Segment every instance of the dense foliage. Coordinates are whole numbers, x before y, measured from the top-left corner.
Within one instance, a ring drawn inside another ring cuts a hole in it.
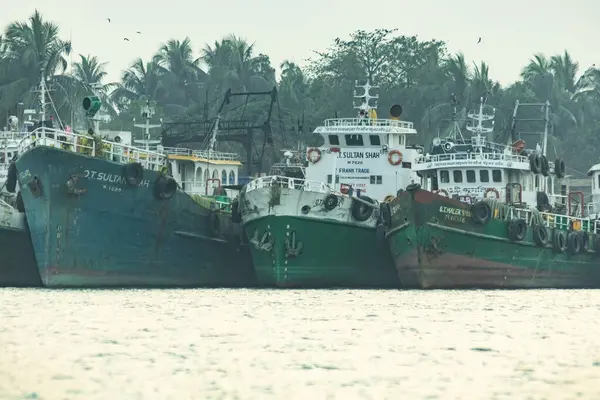
[[[189,38],[167,41],[150,60],[136,59],[124,72],[119,83],[106,82],[105,64],[92,55],[80,55],[72,66],[67,66],[72,44],[60,38],[58,25],[46,21],[37,10],[27,21],[11,23],[0,38],[0,115],[14,115],[24,108],[36,107],[36,94],[31,91],[39,82],[42,71],[53,91],[54,111],[62,120],[79,125],[85,124],[80,107],[81,99],[92,91],[91,86],[98,83],[105,108],[112,118],[107,128],[133,131],[133,117],[139,117],[141,103],[148,101],[156,102],[157,117],[167,121],[201,120],[214,115],[225,91],[268,91],[277,86],[280,102],[274,109],[272,121],[276,147],[289,146],[301,139],[305,144],[314,141],[311,131],[322,119],[335,116],[353,116],[352,99],[354,81],[369,76],[380,88],[379,114],[384,117],[391,104],[399,103],[404,107],[403,119],[414,121],[420,134],[418,141],[426,146],[432,137],[449,128],[452,93],[459,101],[459,117],[464,117],[467,110],[474,107],[481,96],[486,94],[489,104],[497,108],[495,140],[506,143],[512,107],[517,99],[526,102],[552,102],[552,136],[548,151],[558,153],[568,161],[569,173],[578,177],[597,161],[596,149],[600,147],[600,70],[591,67],[580,74],[578,65],[567,52],[547,57],[541,54],[534,55],[523,68],[520,81],[504,87],[495,82],[486,63],[472,64],[461,54],[447,54],[443,40],[422,41],[415,37],[402,36],[391,30],[359,31],[352,33],[348,39],[335,39],[330,49],[317,53],[304,69],[289,61],[281,63],[281,75],[278,81],[269,57],[258,52],[255,45],[233,35],[205,46],[197,54]],[[268,98],[246,104],[237,99],[228,105],[229,109],[243,110],[245,119],[266,118]]]

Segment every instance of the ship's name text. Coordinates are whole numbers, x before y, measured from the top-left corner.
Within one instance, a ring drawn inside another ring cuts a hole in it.
[[[87,179],[96,180],[116,184],[126,185],[127,183],[124,177],[119,175],[102,172],[95,171],[91,170],[84,170],[83,177]],[[141,187],[149,187],[151,181],[147,180],[142,180],[138,186]]]
[[[440,206],[439,212],[444,214],[445,220],[456,222],[465,223],[467,218],[471,218],[471,212],[468,210],[457,208],[453,208],[444,206]]]
[[[339,158],[346,159],[353,159],[360,158],[375,159],[380,158],[381,154],[380,152],[340,152],[339,154]]]

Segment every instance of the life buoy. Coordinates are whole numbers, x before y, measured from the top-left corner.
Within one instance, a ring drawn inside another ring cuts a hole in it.
[[[492,217],[492,213],[490,205],[486,202],[480,201],[471,206],[471,217],[472,221],[478,224],[487,224]]]
[[[352,215],[356,220],[361,222],[365,221],[370,218],[373,213],[373,208],[368,206],[357,200],[353,197],[353,203],[351,211]],[[369,203],[374,204],[374,200],[367,196],[361,196],[360,199]]]
[[[574,232],[570,232],[567,238],[567,251],[569,255],[575,255],[581,252],[582,246],[582,241],[581,236],[578,232],[572,231]]]
[[[142,165],[138,162],[134,162],[124,165],[123,170],[124,176],[127,183],[132,186],[138,186],[141,182],[143,178],[144,171]]]
[[[484,193],[484,198],[486,199],[490,198],[489,195],[489,193],[494,193],[495,197],[495,199],[500,199],[500,195],[497,189],[493,188],[487,188]]]
[[[566,243],[566,236],[565,232],[561,231],[555,229],[553,233],[552,244],[553,242],[553,250],[558,253],[562,253],[565,249]]]
[[[560,159],[556,159],[554,166],[555,175],[559,178],[563,178],[564,177],[566,172],[566,168],[564,160]]]
[[[338,204],[338,200],[339,201],[337,196],[333,194],[328,194],[325,198],[323,202],[323,205],[326,210],[330,211],[336,208]]]
[[[17,179],[17,171],[16,166],[14,162],[11,162],[8,169],[6,181],[6,188],[9,193],[14,193],[16,189]]]
[[[510,241],[515,242],[524,240],[527,232],[527,225],[524,219],[520,219],[509,220],[508,227],[508,236]]]
[[[157,178],[154,187],[155,196],[160,200],[169,200],[174,196],[177,191],[178,185],[175,179],[169,176],[161,175]]]
[[[539,247],[544,247],[547,245],[549,237],[547,228],[543,225],[534,225],[532,229],[532,234],[534,243]]]
[[[541,172],[543,176],[549,176],[549,171],[550,171],[549,167],[549,163],[546,157],[547,156],[542,155],[541,158]]]
[[[440,190],[435,190],[431,192],[440,196],[447,197],[449,198],[450,197],[448,192],[447,191],[443,189],[438,189]]]
[[[314,148],[309,148],[307,151],[307,160],[313,164],[316,164],[321,158],[321,150],[313,147]]]
[[[391,165],[395,166],[399,165],[402,161],[403,157],[402,153],[398,150],[393,150],[388,153],[388,161]]]
[[[541,160],[538,154],[534,153],[533,153],[529,156],[530,164],[530,168],[533,173],[536,174],[540,173],[542,164],[541,165]]]

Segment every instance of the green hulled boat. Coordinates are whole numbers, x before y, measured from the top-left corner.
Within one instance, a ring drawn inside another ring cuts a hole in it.
[[[421,147],[407,145],[407,136],[417,135],[412,123],[398,120],[402,110],[400,106],[391,106],[389,119],[377,119],[375,109],[368,101],[377,97],[370,94],[371,84],[363,85],[364,94],[354,96],[362,100],[357,118],[340,118],[328,120],[314,131],[323,138],[324,146],[307,148],[306,163],[292,164],[293,151],[286,152],[287,162],[270,175],[253,180],[243,189],[239,202],[239,215],[243,222],[258,279],[261,285],[284,287],[351,287],[398,288],[399,284],[388,250],[378,228],[381,224],[380,201],[392,197],[400,187],[404,187],[417,177],[411,171],[411,162],[423,152]],[[294,166],[298,174],[288,174]]]
[[[470,140],[454,137],[434,140],[432,152],[416,160],[414,168],[421,174],[425,191],[418,185],[412,185],[388,204],[384,213],[388,225],[387,240],[403,287],[416,288],[577,288],[600,287],[600,240],[597,222],[586,215],[582,192],[570,192],[563,160],[549,163],[545,155],[548,114],[542,119],[546,124],[540,145],[534,150],[524,150],[524,140],[516,137],[512,147],[488,142],[484,135],[492,130],[482,124],[493,119],[493,113],[486,113],[482,101],[479,112],[469,114],[475,121],[470,127],[475,134]],[[515,128],[519,107],[518,102],[514,114]],[[534,104],[547,108],[548,104]]]

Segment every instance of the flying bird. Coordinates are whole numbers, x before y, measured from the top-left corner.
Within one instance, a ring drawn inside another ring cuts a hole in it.
[[[477,43],[480,43],[482,40],[480,36]]]
[[[135,32],[138,34],[141,34],[141,32],[139,31]]]
[[[129,39],[125,37],[124,40],[125,41],[129,41]]]
[[[110,24],[111,20],[110,17],[109,19],[108,17],[107,19]]]

